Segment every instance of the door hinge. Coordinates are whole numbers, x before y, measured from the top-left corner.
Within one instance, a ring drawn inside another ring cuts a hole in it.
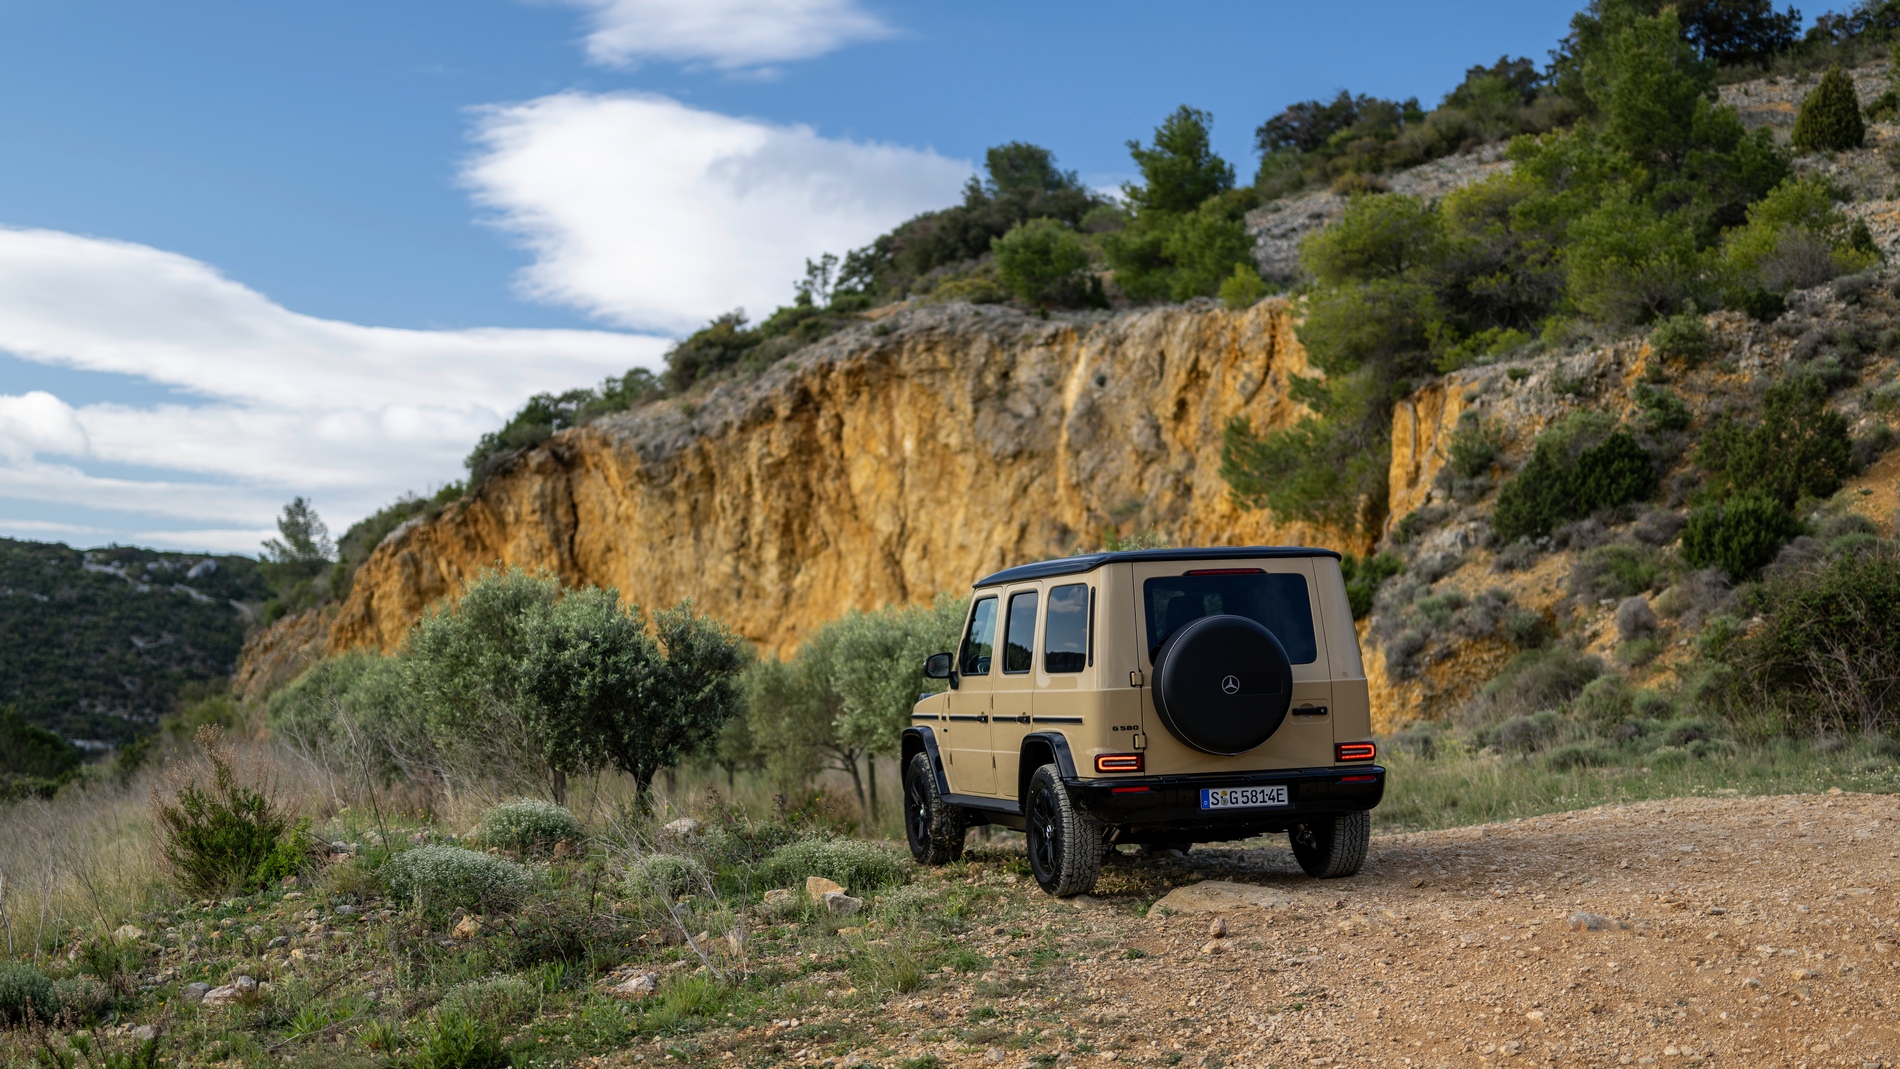
[[[1129,674],[1129,685],[1132,687],[1140,687],[1144,685],[1144,678],[1143,673],[1139,670],[1131,670]]]
[[[1132,738],[1132,745],[1138,751],[1142,751],[1146,749],[1147,745],[1147,739],[1145,733],[1136,733]]]

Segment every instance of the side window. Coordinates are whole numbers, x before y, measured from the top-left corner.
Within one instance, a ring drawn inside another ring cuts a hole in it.
[[[1048,619],[1045,628],[1044,671],[1051,673],[1068,673],[1081,671],[1086,667],[1089,623],[1089,587],[1084,584],[1056,586],[1049,593]]]
[[[1034,641],[1039,597],[1036,591],[1028,591],[1010,596],[1006,636],[1004,673],[1027,673],[1033,666]]]
[[[980,600],[976,603],[962,647],[959,670],[962,675],[971,676],[988,675],[996,632],[997,599],[992,596]]]

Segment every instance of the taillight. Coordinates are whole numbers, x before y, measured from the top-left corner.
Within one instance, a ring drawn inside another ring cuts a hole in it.
[[[1341,777],[1338,782],[1343,783],[1369,783],[1377,781],[1377,777],[1373,775],[1357,775],[1351,776]]]
[[[1111,793],[1116,794],[1149,793],[1151,788],[1144,786],[1124,786],[1111,788]]]
[[[1141,772],[1144,766],[1143,754],[1138,753],[1110,754],[1098,755],[1095,759],[1095,768],[1098,773],[1118,773]]]
[[[1376,745],[1371,742],[1336,743],[1336,758],[1337,762],[1364,761],[1375,759],[1376,754]]]

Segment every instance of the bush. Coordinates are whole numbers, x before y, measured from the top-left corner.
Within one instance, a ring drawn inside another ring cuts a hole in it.
[[[1354,620],[1364,618],[1371,610],[1379,588],[1387,578],[1404,571],[1404,562],[1392,554],[1378,553],[1362,558],[1349,554],[1342,555],[1341,568]]]
[[[22,963],[0,963],[0,1025],[14,1026],[33,1021],[49,1024],[59,1015],[61,1006],[52,981],[36,967]]]
[[[513,1065],[513,1060],[502,1046],[496,1029],[456,1007],[440,1011],[431,1023],[412,1062],[414,1069],[505,1069]]]
[[[1653,461],[1628,432],[1619,429],[1599,437],[1600,419],[1575,417],[1542,436],[1527,464],[1500,488],[1492,522],[1499,536],[1507,541],[1546,535],[1557,525],[1601,510],[1650,496],[1658,483]]]
[[[767,868],[774,883],[787,886],[803,883],[808,877],[819,876],[835,881],[853,893],[862,894],[884,887],[906,882],[908,866],[902,856],[891,847],[859,840],[812,838],[789,843],[775,851],[768,860]]]
[[[1748,605],[1763,618],[1763,625],[1737,640],[1722,656],[1737,667],[1750,692],[1766,696],[1789,711],[1800,730],[1870,733],[1900,725],[1900,548],[1885,541],[1865,551],[1844,555],[1811,567],[1775,573],[1747,595]]]
[[[54,732],[27,723],[16,708],[0,705],[0,802],[32,796],[51,797],[60,787],[78,774],[82,759],[81,752]]]
[[[1711,334],[1702,317],[1693,313],[1684,313],[1663,319],[1651,332],[1649,337],[1652,353],[1660,359],[1677,360],[1693,365],[1705,360],[1711,352]]]
[[[486,812],[481,819],[479,837],[483,844],[527,853],[551,849],[558,841],[567,840],[578,842],[585,838],[585,830],[571,812],[564,807],[540,800],[524,799],[495,806]]]
[[[670,904],[684,894],[700,892],[710,884],[711,874],[702,862],[687,856],[662,853],[655,853],[638,858],[629,865],[627,876],[629,889],[638,894],[654,894]]]
[[[531,885],[529,870],[511,861],[464,848],[442,845],[427,845],[399,852],[385,862],[378,875],[389,894],[403,903],[420,902],[423,908],[434,912],[460,908],[483,910],[511,908],[527,895]]]
[[[1610,598],[1622,599],[1650,591],[1662,577],[1662,567],[1657,554],[1645,547],[1626,543],[1618,543],[1590,549],[1583,554],[1572,569],[1569,585],[1572,595],[1591,600]]]
[[[1016,297],[1041,309],[1056,305],[1105,304],[1098,281],[1088,273],[1089,254],[1076,232],[1053,219],[1043,218],[1021,223],[991,243],[1001,285]]]
[[[1250,307],[1266,296],[1272,291],[1251,264],[1236,263],[1232,275],[1222,282],[1219,291],[1219,298],[1228,310],[1239,311]]]
[[[222,733],[213,725],[199,729],[198,740],[211,767],[211,784],[202,787],[194,777],[183,780],[170,802],[154,799],[164,861],[179,884],[193,894],[211,897],[255,892],[301,870],[309,859],[308,820],[296,819],[273,798],[267,770],[261,765],[240,775],[235,754],[222,740]]]
[[[1695,456],[1698,464],[1711,473],[1710,489],[1718,498],[1738,490],[1765,494],[1791,510],[1803,496],[1824,498],[1834,493],[1852,469],[1852,444],[1845,418],[1827,406],[1827,388],[1818,378],[1810,375],[1791,375],[1776,382],[1764,393],[1762,420],[1752,427],[1724,415],[1705,434]]]
[[[1865,143],[1865,129],[1855,88],[1850,77],[1838,67],[1830,67],[1818,85],[1803,101],[1797,116],[1792,136],[1793,147],[1801,151],[1857,149]]]
[[[1775,557],[1782,546],[1802,531],[1799,521],[1779,502],[1763,494],[1749,492],[1723,503],[1706,505],[1692,511],[1682,536],[1683,559],[1694,568],[1718,567],[1734,581],[1753,580]]]
[[[1505,719],[1551,709],[1575,697],[1593,680],[1607,671],[1600,660],[1563,648],[1525,650],[1513,659],[1480,693],[1473,710],[1494,719]]]
[[[1617,763],[1618,759],[1616,752],[1600,742],[1588,741],[1569,744],[1552,750],[1543,758],[1549,767],[1561,770],[1607,766]]]
[[[1643,430],[1653,433],[1666,433],[1686,430],[1692,421],[1692,415],[1686,403],[1678,396],[1666,388],[1639,383],[1630,391],[1640,410],[1640,424]]]
[[[1448,466],[1458,475],[1468,479],[1475,479],[1487,474],[1505,444],[1503,435],[1496,427],[1483,421],[1474,413],[1468,411],[1461,414],[1453,432],[1449,437]]]

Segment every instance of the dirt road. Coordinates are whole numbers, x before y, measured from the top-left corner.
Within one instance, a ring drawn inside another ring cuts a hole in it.
[[[1623,806],[1481,827],[1375,839],[1367,870],[1356,879],[1315,883],[1298,874],[1284,848],[1244,851],[1199,849],[1171,863],[1203,878],[1248,884],[1267,904],[1167,915],[1170,906],[1210,896],[1187,881],[1146,918],[1136,914],[1130,885],[1151,876],[1153,862],[1116,864],[1104,879],[1099,900],[1037,907],[1065,958],[1062,982],[1018,979],[1015,998],[991,997],[982,1018],[1006,1025],[1012,1009],[1022,1022],[988,1047],[966,1027],[956,1040],[898,1049],[899,1058],[927,1053],[956,1066],[1134,1063],[1225,1066],[1727,1065],[1771,1067],[1900,1066],[1900,1027],[1893,991],[1900,978],[1899,798],[1837,794],[1805,797],[1691,799]],[[985,998],[981,982],[891,1008],[920,1024],[956,1022]],[[970,939],[1002,964],[1023,931],[999,925]],[[1006,965],[984,978],[1008,981]],[[1216,917],[1228,934],[1209,938]]]

